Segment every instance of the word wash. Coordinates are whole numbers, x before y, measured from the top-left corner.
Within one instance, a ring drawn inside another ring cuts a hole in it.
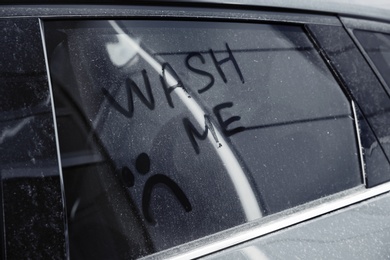
[[[128,118],[132,118],[134,114],[134,95],[136,95],[145,106],[151,110],[155,110],[155,101],[151,85],[147,71],[142,68],[141,73],[143,81],[144,93],[131,77],[126,78],[125,83],[127,107],[123,107],[106,88],[102,88],[102,92],[107,99],[110,105],[120,113]],[[168,62],[161,65],[162,72],[159,77],[164,94],[168,105],[174,109],[174,105],[171,94],[177,88],[181,88],[188,94],[188,98],[192,98],[191,97],[182,81],[172,66]],[[221,146],[219,142],[209,115],[204,114],[204,128],[203,132],[197,130],[193,123],[187,118],[183,119],[184,128],[195,151],[198,155],[200,153],[199,146],[196,139],[205,140],[209,130],[217,143]],[[219,75],[225,84],[228,82],[222,66],[227,63],[232,64],[242,84],[246,83],[244,77],[229,45],[225,42],[227,57],[218,60],[214,52],[211,48],[207,54],[210,55],[212,61]],[[245,130],[246,128],[242,126],[231,129],[228,129],[229,125],[241,119],[241,116],[233,116],[226,119],[222,119],[221,110],[233,107],[233,102],[225,102],[214,106],[213,112],[224,135],[229,137]],[[213,74],[201,68],[197,68],[190,63],[197,58],[202,64],[206,64],[205,55],[199,52],[190,52],[185,59],[185,65],[190,71],[197,74],[209,78],[209,83],[197,91],[200,95],[211,89],[215,82],[215,78]],[[172,85],[168,84],[167,75],[170,74],[178,84]]]

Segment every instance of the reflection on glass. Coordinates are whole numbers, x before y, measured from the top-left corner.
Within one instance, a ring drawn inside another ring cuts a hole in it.
[[[129,36],[124,34],[123,30],[118,25],[115,21],[110,21],[110,23],[114,29],[121,37],[122,41],[117,42],[121,45],[122,50],[125,46],[121,44],[126,44],[127,48],[134,51],[137,53],[152,66],[164,81],[164,83],[171,92],[176,94],[190,112],[197,122],[198,126],[203,127],[202,131],[211,131],[207,135],[211,143],[215,143],[214,146],[216,154],[218,155],[231,179],[238,197],[242,206],[247,221],[258,219],[262,216],[254,194],[250,185],[237,159],[217,128],[213,124],[206,113],[194,99],[192,99],[178,77],[176,73],[172,74],[169,70],[165,70],[166,66],[159,64],[157,60],[140,47],[138,43]],[[191,124],[188,120],[188,125]],[[115,99],[111,97],[114,102]]]
[[[353,119],[349,102],[300,27],[279,25],[157,21],[70,21],[47,23],[45,27],[56,110],[68,208],[71,256],[76,258],[92,254],[99,258],[109,255],[138,257],[149,254],[242,224],[360,184],[360,176]]]
[[[367,53],[381,74],[381,75],[387,84],[389,88],[390,84],[390,74],[388,73],[390,69],[390,35],[382,33],[366,31],[359,30],[355,30],[354,33],[361,43]],[[388,92],[390,89],[388,88]]]
[[[53,258],[66,258],[65,235],[64,225],[65,219],[63,208],[58,161],[56,150],[54,124],[44,56],[40,36],[40,28],[38,19],[17,19],[0,19],[0,26],[1,33],[0,40],[0,184],[0,245],[0,259],[25,259],[33,257],[42,259]]]
[[[368,130],[362,137],[366,137],[365,153],[367,169],[367,184],[369,188],[382,183],[390,179],[389,171],[390,145],[390,130],[388,126],[390,117],[390,76],[389,72],[390,68],[390,34],[359,30],[354,30],[354,33],[383,79],[383,88],[375,76],[371,76],[375,79],[369,84],[359,85],[358,89],[362,111],[364,113],[366,122],[362,122],[362,127]]]

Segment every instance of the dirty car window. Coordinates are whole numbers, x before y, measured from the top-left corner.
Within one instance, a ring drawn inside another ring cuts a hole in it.
[[[71,258],[92,255],[98,258],[142,256],[174,246],[359,185],[361,181],[353,115],[350,103],[303,30],[301,26],[237,23],[169,21],[51,21],[44,24],[55,105],[67,204]]]

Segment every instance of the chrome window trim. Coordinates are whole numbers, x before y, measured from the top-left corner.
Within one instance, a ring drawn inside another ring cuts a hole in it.
[[[204,238],[154,254],[141,258],[142,259],[170,259],[175,260],[196,259],[214,253],[232,246],[240,244],[271,233],[303,222],[352,205],[383,194],[390,191],[390,182],[373,187],[375,188],[366,189],[363,185],[356,188],[333,195],[327,197],[286,211],[233,228],[234,229],[242,229],[239,231],[233,229],[220,233],[218,239],[213,236]]]
[[[58,133],[57,122],[55,113],[55,109],[53,91],[50,74],[49,65],[46,46],[43,23],[41,19],[38,19],[40,28],[42,43],[46,69],[48,83],[50,95],[50,98],[52,114],[53,119],[55,140],[57,156],[59,171],[60,182],[62,197],[62,204],[65,222],[64,224],[65,236],[65,248],[66,252],[65,253],[68,260],[70,256],[69,251],[68,223],[67,216],[66,201],[63,175],[61,158],[60,154],[60,150]]]
[[[366,175],[364,159],[363,152],[363,147],[361,143],[360,133],[360,129],[357,115],[355,102],[352,99],[351,101],[351,105],[353,114],[353,118],[355,126],[356,135],[357,141],[357,146],[359,154],[361,166],[361,171],[362,181],[365,187],[366,185],[367,187],[366,179]]]

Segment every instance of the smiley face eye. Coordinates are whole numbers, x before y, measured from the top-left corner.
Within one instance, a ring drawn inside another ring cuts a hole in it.
[[[150,168],[150,160],[149,156],[145,153],[141,153],[137,158],[136,160],[136,164],[135,165],[138,172],[143,175],[149,172]]]

